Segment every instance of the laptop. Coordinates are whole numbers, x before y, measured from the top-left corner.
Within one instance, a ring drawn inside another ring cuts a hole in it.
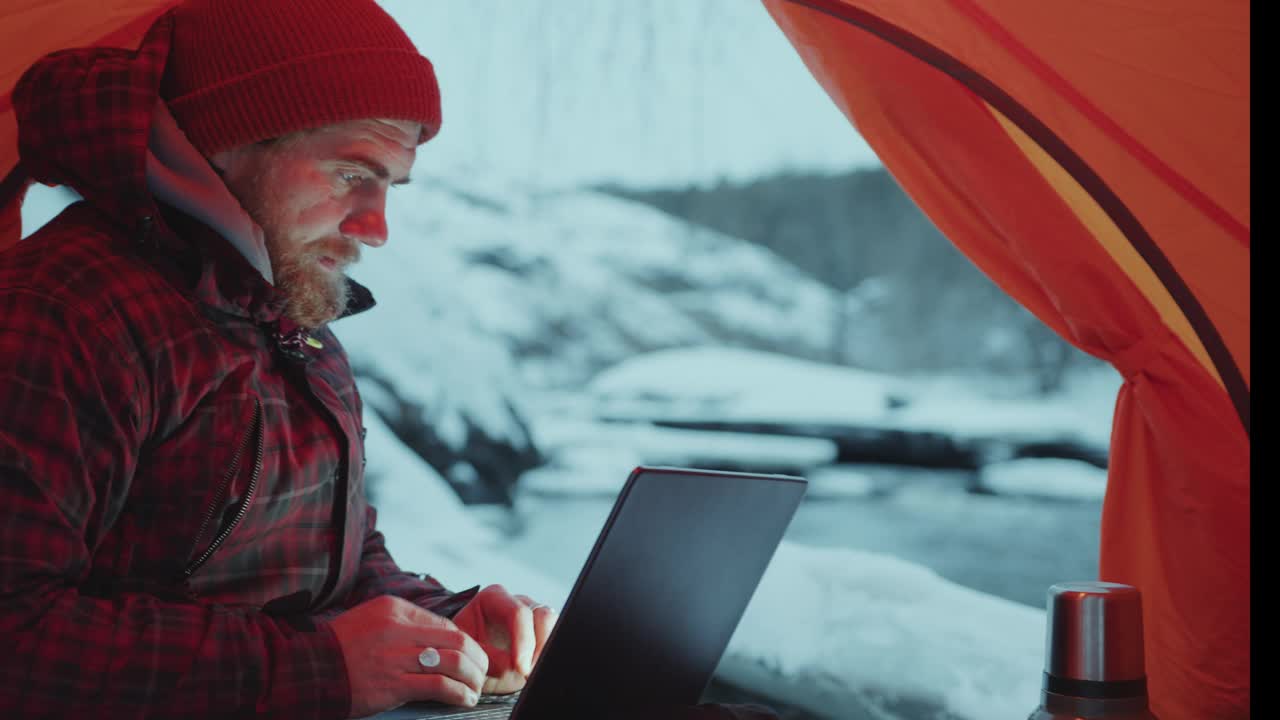
[[[535,668],[520,694],[499,698],[484,696],[474,709],[418,701],[374,716],[377,720],[480,719],[534,720],[544,718],[601,717],[609,713],[698,704],[807,487],[807,481],[799,477],[680,468],[636,467],[622,489],[571,592]]]

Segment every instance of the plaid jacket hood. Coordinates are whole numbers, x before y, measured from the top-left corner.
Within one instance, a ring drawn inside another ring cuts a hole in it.
[[[362,408],[345,352],[327,327],[307,336],[283,318],[280,295],[224,239],[201,223],[156,201],[146,183],[146,151],[172,26],[166,15],[153,26],[137,51],[98,48],[55,52],[27,70],[14,92],[22,163],[33,179],[72,186],[84,197],[28,239],[0,254],[0,532],[0,638],[10,646],[0,671],[0,716],[64,717],[82,713],[105,718],[262,716],[344,718],[351,702],[345,664],[326,619],[373,596],[392,593],[448,615],[469,598],[400,570],[387,552],[364,497]],[[356,286],[359,305],[372,304],[367,292]]]
[[[143,231],[160,210],[146,188],[146,151],[152,113],[168,52],[170,22],[167,17],[153,25],[137,51],[112,48],[74,49],[55,52],[40,60],[25,72],[13,90],[12,98],[19,125],[18,145],[22,166],[31,179],[52,185],[68,185],[119,227]]]

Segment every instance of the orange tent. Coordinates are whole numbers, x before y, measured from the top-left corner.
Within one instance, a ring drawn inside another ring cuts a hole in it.
[[[1249,505],[1250,412],[1249,5],[1245,0],[1149,0],[1030,3],[1020,0],[762,0],[810,69],[897,179],[946,235],[1000,286],[1077,347],[1113,363],[1125,377],[1115,414],[1107,495],[1103,506],[1101,579],[1134,584],[1143,590],[1149,684],[1154,711],[1164,720],[1247,717],[1250,690]],[[20,190],[10,89],[30,62],[53,49],[98,44],[131,47],[171,0],[9,0],[0,19],[0,179],[0,248],[18,237],[20,215],[8,198]]]
[[[1250,381],[1249,4],[1244,1],[1143,0],[1046,3],[1017,0],[941,0],[925,3],[888,0],[762,0],[809,68],[907,192],[953,243],[1005,290],[1078,348],[1111,362],[1126,378],[1117,401],[1102,522],[1101,579],[1137,585],[1143,593],[1148,678],[1153,710],[1163,720],[1247,717],[1250,691],[1249,466]]]

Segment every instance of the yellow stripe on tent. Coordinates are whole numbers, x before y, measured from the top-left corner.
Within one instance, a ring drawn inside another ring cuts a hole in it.
[[[1168,290],[1133,245],[1092,196],[1058,163],[1039,145],[1003,114],[989,104],[984,103],[988,110],[1040,174],[1059,194],[1066,204],[1157,311],[1163,323],[1189,350],[1205,370],[1226,390],[1222,379],[1198,335]]]

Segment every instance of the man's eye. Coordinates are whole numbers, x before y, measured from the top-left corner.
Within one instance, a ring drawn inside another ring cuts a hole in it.
[[[353,185],[361,183],[364,179],[364,176],[358,173],[346,172],[339,172],[339,178],[345,183]]]

